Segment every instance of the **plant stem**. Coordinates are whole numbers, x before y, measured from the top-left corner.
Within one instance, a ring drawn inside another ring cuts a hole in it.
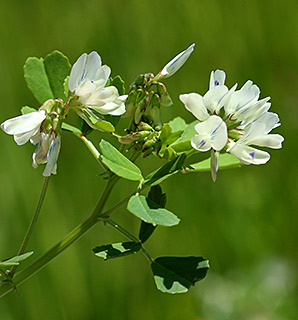
[[[140,243],[140,240],[133,235],[127,230],[111,219],[104,220],[118,231],[124,235],[129,239],[137,243]],[[153,260],[149,253],[143,245],[142,243],[141,246],[143,252],[150,262],[154,261]]]
[[[51,177],[44,177],[44,179],[42,187],[38,201],[32,218],[22,243],[20,247],[17,255],[20,255],[24,253],[27,245],[31,236],[37,221],[46,193],[48,185],[49,179]],[[10,276],[13,277],[14,274],[18,266],[19,265],[16,265],[12,267],[10,272]]]
[[[111,175],[109,180],[94,210],[90,216],[83,222],[70,232],[68,235],[30,265],[16,273],[13,279],[13,282],[16,286],[19,285],[43,268],[66,249],[68,247],[75,242],[80,238],[87,232],[97,223],[102,220],[101,215],[105,204],[114,186],[119,179],[116,175]],[[0,289],[0,297],[5,295],[14,289],[11,283],[7,282],[1,282]],[[120,206],[114,206],[113,209],[108,210],[109,214],[116,210]],[[124,198],[128,200],[128,197]]]

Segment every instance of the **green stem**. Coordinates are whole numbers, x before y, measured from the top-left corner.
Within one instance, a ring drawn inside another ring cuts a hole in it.
[[[27,245],[31,236],[37,221],[46,193],[48,185],[49,179],[51,177],[45,177],[43,183],[39,198],[32,218],[22,243],[20,247],[17,255],[20,255],[24,253]],[[19,265],[16,265],[12,267],[10,272],[10,276],[13,277],[14,274],[18,266]]]
[[[59,242],[49,250],[30,265],[16,273],[13,279],[13,282],[16,286],[19,285],[43,268],[55,258],[59,255],[68,247],[75,242],[80,238],[87,232],[97,223],[103,220],[100,218],[105,204],[114,186],[119,179],[119,177],[112,175],[109,180],[94,210],[90,216],[82,223],[69,233],[64,239]],[[4,296],[9,292],[13,290],[13,287],[10,283],[2,281],[0,287],[0,297]],[[115,211],[119,206],[114,206]],[[112,209],[109,209],[109,215],[112,211]]]
[[[134,242],[138,243],[141,241],[137,238],[127,230],[114,221],[110,219],[105,220],[105,221],[118,231]],[[153,260],[149,253],[143,245],[142,243],[141,246],[143,252],[150,262],[154,261]]]
[[[90,140],[86,138],[86,136],[82,134],[78,134],[74,133],[74,135],[78,137],[78,138],[82,140],[87,147],[91,153],[95,158],[97,161],[106,172],[107,170],[103,163],[102,163],[100,154],[96,147],[93,144]]]

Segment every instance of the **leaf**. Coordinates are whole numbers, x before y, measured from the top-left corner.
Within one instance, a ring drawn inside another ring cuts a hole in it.
[[[118,243],[99,246],[92,249],[96,256],[100,257],[106,260],[113,258],[121,257],[137,253],[141,248],[142,247],[141,243],[131,242],[125,242],[121,243]]]
[[[115,130],[114,126],[109,122],[104,120],[100,120],[102,121],[98,121],[95,123],[94,124],[97,128],[103,131],[110,133],[110,132],[114,132]]]
[[[157,204],[161,207],[164,208],[166,203],[167,198],[165,193],[162,193],[162,190],[159,184],[155,186],[152,186],[148,194],[148,198]],[[154,231],[156,227],[149,223],[145,222],[142,219],[139,234],[139,238],[141,242],[142,243],[143,243],[148,240]]]
[[[188,257],[160,257],[156,259],[151,264],[151,268],[154,275],[154,279],[157,287],[162,292],[175,294],[176,293],[183,293],[188,291],[191,286],[195,285],[196,282],[203,279],[206,275],[209,268],[209,261],[201,257],[195,257],[192,256]]]
[[[109,86],[115,86],[117,88],[119,95],[124,95],[125,93],[125,84],[121,77],[119,76],[121,75],[118,75],[112,79],[111,77],[110,79]]]
[[[136,181],[143,179],[140,169],[113,146],[108,142],[103,139],[100,143],[100,146],[102,154],[102,160],[105,165],[114,173],[119,176],[125,179]]]
[[[41,104],[49,99],[53,99],[54,97],[53,93],[50,86],[49,80],[47,76],[44,64],[43,59],[39,59],[35,57],[31,57],[26,60],[24,68],[24,74],[28,87],[31,91],[36,99]]]
[[[33,253],[34,252],[29,252],[24,254],[2,261],[0,261],[0,267],[6,267],[15,265],[19,265],[20,262],[26,259],[32,255]]]
[[[134,195],[130,199],[128,203],[127,209],[139,218],[146,222],[154,225],[171,226],[179,224],[180,219],[175,215],[171,212],[163,208],[151,200],[142,195],[138,196]]]
[[[219,158],[219,162],[218,169],[228,169],[233,168],[240,167],[242,164],[238,158],[231,154],[227,153],[225,154],[220,154]],[[192,172],[197,172],[210,171],[210,158],[209,158],[195,164],[191,164],[189,168],[183,171],[183,173]]]
[[[24,68],[24,73],[25,79],[29,88],[39,103],[41,104],[47,100],[57,98],[65,99],[64,84],[65,78],[69,75],[71,66],[69,63],[68,58],[58,51],[55,51],[48,55],[47,55],[45,59],[41,58],[31,57],[26,60]]]
[[[64,84],[65,80],[70,74],[71,66],[67,57],[60,52],[56,50],[45,57],[44,62],[45,69],[51,89],[53,93],[54,98],[60,98],[65,101],[67,96],[65,93],[65,88]]]
[[[36,112],[38,111],[34,108],[28,106],[24,106],[21,108],[21,112],[23,115],[26,114],[34,112]]]
[[[169,124],[171,127],[173,132],[182,130],[184,131],[186,129],[187,125],[184,119],[180,117],[177,117],[175,118],[169,122]]]
[[[151,173],[147,176],[145,181],[144,184],[147,185],[152,185],[150,186],[156,185],[160,183],[183,168],[184,163],[187,157],[186,154],[182,154],[170,161],[160,168]]]
[[[75,134],[82,134],[82,131],[75,127],[71,125],[64,122],[62,124],[62,129],[66,130],[67,131],[71,132]]]
[[[191,150],[192,150],[191,141],[191,140],[195,134],[196,135],[197,133],[194,128],[194,127],[198,122],[197,120],[187,125],[183,133],[179,139],[174,142],[171,146],[177,153],[184,152]]]

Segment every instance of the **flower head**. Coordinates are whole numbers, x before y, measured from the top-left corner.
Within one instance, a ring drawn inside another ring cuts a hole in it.
[[[215,151],[220,151],[224,149],[234,155],[245,164],[262,164],[267,162],[270,158],[269,153],[250,147],[250,145],[273,148],[277,149],[282,147],[283,137],[277,134],[269,134],[270,131],[280,125],[278,116],[274,113],[268,112],[271,104],[269,103],[270,97],[259,100],[260,93],[260,89],[250,80],[245,83],[240,90],[236,90],[237,84],[229,90],[224,84],[226,75],[223,70],[211,71],[209,90],[202,96],[196,93],[184,94],[180,95],[180,99],[184,104],[187,110],[191,112],[200,122],[195,127],[197,134],[192,138],[191,143],[194,148],[200,151],[207,151],[212,148]],[[216,165],[211,165],[211,168],[216,168]],[[213,176],[217,177],[214,171]],[[216,157],[211,157],[211,160]]]
[[[72,100],[72,105],[78,107],[88,107],[104,115],[108,114],[117,115],[122,115],[125,111],[124,103],[126,96],[119,96],[117,88],[113,86],[105,87],[111,73],[111,69],[106,65],[102,65],[101,58],[97,52],[93,51],[88,55],[85,53],[81,55],[72,67],[68,84],[70,92],[77,98]]]

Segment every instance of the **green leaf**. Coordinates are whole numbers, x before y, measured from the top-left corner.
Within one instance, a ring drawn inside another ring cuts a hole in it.
[[[34,112],[36,112],[38,111],[34,108],[28,106],[24,106],[21,108],[21,112],[23,115],[26,114]]]
[[[68,96],[69,90],[68,84],[69,80],[69,78],[71,77],[67,76],[64,81],[63,83],[64,95],[66,97]]]
[[[218,169],[227,169],[239,167],[242,165],[241,161],[236,157],[231,154],[228,153],[224,154],[220,154],[219,161]],[[191,164],[189,168],[182,172],[184,173],[191,172],[195,172],[210,171],[210,158],[207,159],[202,161],[194,164]]]
[[[141,243],[131,242],[125,242],[121,243],[118,243],[99,246],[92,249],[96,256],[100,257],[106,260],[113,258],[121,257],[137,253],[141,248],[142,247]]]
[[[34,252],[29,252],[24,254],[2,261],[0,261],[0,267],[7,267],[15,265],[19,265],[20,262],[26,259],[32,255],[33,253]]]
[[[125,84],[121,77],[118,75],[112,79],[111,77],[108,85],[111,86],[115,86],[117,88],[119,95],[124,95],[125,93]]]
[[[82,134],[82,131],[75,127],[71,125],[64,122],[62,124],[62,129],[66,130],[67,131],[71,132],[75,134]]]
[[[39,59],[35,57],[31,57],[26,60],[24,68],[24,75],[29,89],[30,89],[34,96],[40,104],[43,104],[46,100],[55,98],[52,92],[43,61],[43,58]]]
[[[148,194],[148,198],[157,204],[161,207],[164,208],[166,203],[167,198],[165,193],[162,193],[162,190],[160,186],[161,185],[151,186],[149,193]],[[142,219],[139,234],[139,238],[141,242],[142,243],[143,243],[148,240],[154,231],[156,227],[149,223],[145,222]]]
[[[45,57],[44,62],[45,69],[51,89],[53,93],[54,98],[60,98],[66,100],[67,95],[65,95],[64,85],[65,79],[70,75],[71,66],[67,57],[60,52],[56,50]]]
[[[172,175],[177,173],[178,171],[182,169],[185,161],[187,157],[186,154],[182,154],[170,161],[160,168],[151,173],[147,176],[144,184],[147,185],[152,185],[150,186],[156,185],[160,183]]]
[[[139,218],[146,222],[154,225],[171,226],[177,225],[179,223],[180,219],[175,215],[171,212],[163,208],[151,200],[142,195],[138,196],[134,195],[130,199],[128,203],[127,209]]]
[[[196,282],[203,279],[206,275],[209,268],[209,261],[201,257],[160,257],[151,263],[151,268],[153,272],[156,285],[159,290],[166,293],[170,293],[174,294],[187,292],[191,286],[195,285]]]
[[[45,59],[41,58],[32,57],[28,58],[25,63],[24,70],[25,79],[29,88],[33,94],[40,104],[44,103],[46,100],[51,99],[58,98],[65,99],[64,84],[65,78],[69,75],[71,66],[69,63],[68,58],[58,51],[55,51],[48,55],[47,55]]]
[[[117,175],[125,179],[131,180],[135,181],[143,179],[140,169],[133,163],[128,159],[113,146],[108,142],[103,139],[100,143],[100,146],[102,154],[102,160],[105,165],[113,172]]]
[[[103,131],[110,133],[110,132],[114,132],[115,130],[114,126],[109,122],[104,120],[100,120],[102,121],[98,121],[95,123],[94,124],[97,128]]]
[[[183,133],[179,139],[174,142],[171,146],[177,153],[184,152],[191,150],[192,150],[191,141],[191,140],[195,134],[196,135],[197,133],[194,128],[194,127],[198,122],[199,121],[194,121],[186,126]]]
[[[182,130],[184,131],[186,129],[187,125],[184,119],[180,117],[177,117],[175,118],[169,122],[169,124],[171,127],[173,132]]]

